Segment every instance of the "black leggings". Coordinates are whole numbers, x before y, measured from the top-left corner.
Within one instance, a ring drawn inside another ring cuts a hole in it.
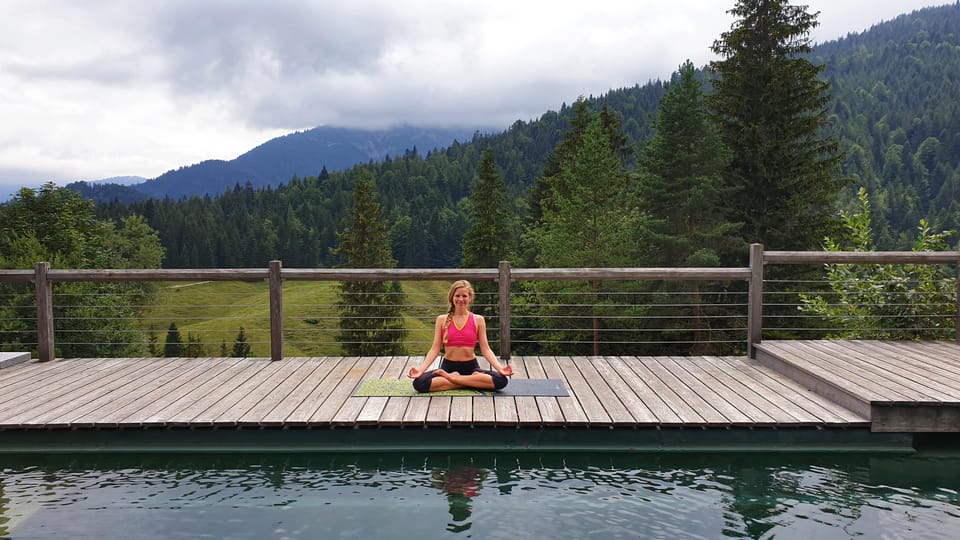
[[[449,373],[455,372],[465,376],[480,372],[491,376],[495,391],[499,390],[506,386],[508,381],[507,377],[494,370],[486,370],[480,369],[478,361],[474,359],[470,361],[451,361],[443,358],[439,368]],[[413,381],[413,386],[418,392],[425,393],[430,391],[432,380],[436,375],[434,370],[429,370]]]

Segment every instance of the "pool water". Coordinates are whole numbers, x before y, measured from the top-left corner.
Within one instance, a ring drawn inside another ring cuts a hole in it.
[[[861,455],[721,454],[560,455],[554,454],[439,455],[435,454],[315,454],[32,456],[0,455],[0,539],[95,538],[152,539],[290,539],[471,538],[494,539],[775,538],[779,539],[882,538],[937,539],[960,538],[960,456],[918,454],[905,456]]]

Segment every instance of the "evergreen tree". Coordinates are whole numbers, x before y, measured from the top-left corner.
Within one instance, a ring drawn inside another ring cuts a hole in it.
[[[816,249],[821,239],[837,227],[835,201],[842,183],[839,170],[840,158],[837,141],[827,134],[830,84],[819,79],[824,66],[811,63],[806,57],[811,51],[809,33],[817,24],[816,15],[805,12],[806,6],[792,6],[785,0],[739,0],[730,12],[739,19],[711,47],[721,60],[711,62],[714,92],[707,97],[708,106],[733,157],[727,176],[727,185],[737,189],[737,196],[729,201],[732,210],[731,221],[743,224],[742,235],[745,243],[761,242],[769,249],[786,250]]]
[[[513,216],[506,198],[506,187],[500,173],[497,168],[493,152],[488,146],[483,152],[474,189],[470,197],[469,219],[470,227],[464,235],[462,247],[462,266],[468,268],[496,268],[501,260],[509,260],[513,251]]]
[[[154,357],[160,357],[163,349],[161,347],[159,343],[159,336],[155,328],[151,326],[148,335],[148,352],[149,356]]]
[[[204,356],[205,352],[205,348],[200,334],[195,334],[192,332],[188,332],[187,343],[183,348],[183,356],[190,357],[195,357],[193,358]]]
[[[666,94],[661,98],[658,116],[654,124],[655,134],[647,143],[642,164],[641,198],[645,209],[654,221],[656,251],[653,259],[646,262],[660,266],[720,266],[723,258],[728,260],[738,252],[741,245],[737,238],[738,225],[728,221],[728,205],[733,196],[730,188],[725,187],[722,174],[730,159],[730,154],[704,110],[702,84],[692,63],[688,59],[666,86]],[[660,341],[665,342],[676,341],[691,324],[696,354],[707,353],[711,334],[720,329],[710,323],[709,315],[720,315],[705,306],[700,282],[661,282],[652,286],[672,296],[669,305],[652,309],[651,316],[660,318],[659,328],[667,330]],[[689,354],[690,350],[677,346],[675,352]],[[680,294],[685,291],[691,296],[684,301]]]
[[[164,345],[164,357],[179,357],[183,356],[183,348],[181,335],[175,323],[171,321],[166,337]]]
[[[251,353],[251,346],[247,341],[244,328],[241,326],[234,342],[231,356],[236,357],[247,358]]]
[[[544,267],[616,267],[633,266],[645,250],[647,225],[645,217],[638,208],[634,176],[626,172],[619,157],[615,154],[601,120],[597,117],[583,134],[581,147],[561,165],[561,170],[551,184],[550,205],[545,207],[541,223],[527,232],[527,240],[538,249],[537,265]],[[612,307],[612,297],[603,291],[609,283],[593,282],[587,283],[536,283],[532,288],[541,298],[537,301],[544,306],[540,314],[544,319],[544,325],[552,330],[536,337],[542,342],[550,341],[592,343],[592,354],[600,354],[600,318],[624,314],[623,309]],[[593,321],[593,329],[569,330],[571,317],[575,320],[586,317]],[[583,312],[569,313],[576,310],[558,304],[572,304],[576,299],[584,305]],[[581,293],[580,297],[566,295]]]
[[[342,343],[344,354],[360,356],[393,355],[405,354],[402,342],[406,334],[401,310],[402,296],[391,293],[390,286],[387,282],[375,281],[345,281],[340,284],[338,304],[340,331],[336,339]],[[346,229],[337,234],[339,245],[331,251],[342,259],[341,268],[394,268],[397,262],[392,258],[390,240],[370,172],[362,168],[353,193],[353,206]]]
[[[721,253],[731,253],[742,246],[734,239],[738,227],[727,218],[732,188],[725,187],[722,174],[730,159],[730,153],[721,140],[716,128],[711,124],[703,105],[703,93],[693,65],[688,59],[667,86],[667,92],[661,100],[657,119],[654,124],[656,132],[646,145],[643,163],[644,174],[640,187],[644,208],[653,220],[659,248],[659,257],[651,262],[661,266],[719,266]]]

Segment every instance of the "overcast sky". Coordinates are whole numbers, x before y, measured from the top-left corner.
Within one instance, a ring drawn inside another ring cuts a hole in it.
[[[19,187],[129,175],[153,178],[171,169],[209,159],[231,159],[276,136],[321,125],[378,128],[398,123],[438,126],[464,126],[500,132],[516,120],[531,120],[582,95],[600,95],[611,89],[667,78],[687,58],[700,67],[715,58],[708,48],[734,20],[726,13],[734,0],[613,1],[521,0],[261,0],[96,0],[3,0],[0,5],[4,29],[0,34],[0,201]],[[809,0],[810,12],[821,11],[813,38],[815,43],[836,39],[922,7],[952,3],[947,0]]]

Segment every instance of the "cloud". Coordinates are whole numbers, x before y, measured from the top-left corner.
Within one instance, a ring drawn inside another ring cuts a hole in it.
[[[268,2],[233,0],[138,2],[134,1],[6,0],[0,4],[0,16],[8,23],[0,38],[0,168],[15,171],[39,171],[59,178],[86,179],[123,175],[157,176],[167,170],[211,158],[230,159],[275,136],[319,125],[378,128],[400,123],[500,130],[519,120],[530,120],[575,98],[667,78],[685,59],[701,66],[713,58],[709,45],[730,27],[732,1],[684,0],[669,2],[542,0],[387,1],[279,0]],[[821,27],[814,31],[814,41],[832,40],[928,3],[922,0],[808,0],[812,11],[821,11]]]

